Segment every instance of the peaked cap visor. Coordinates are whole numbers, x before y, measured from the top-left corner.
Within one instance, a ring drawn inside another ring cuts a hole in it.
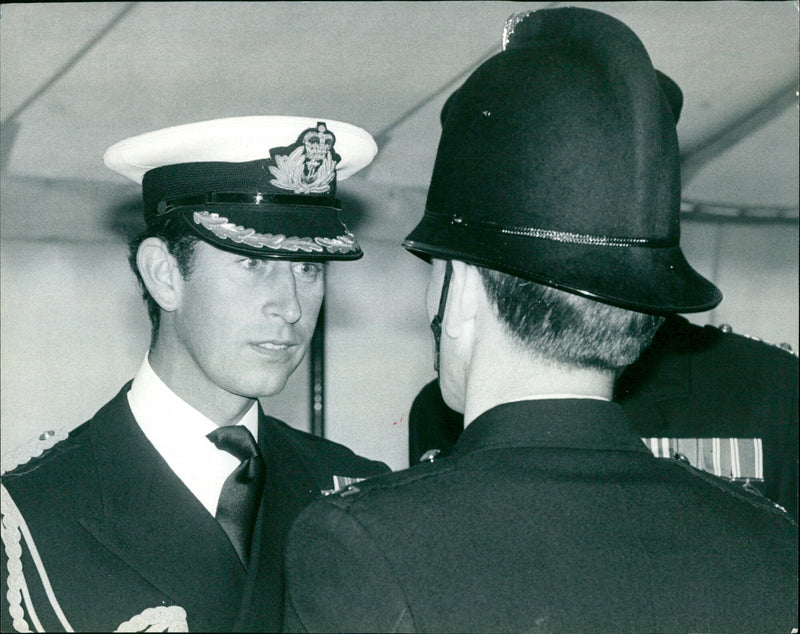
[[[340,202],[332,195],[335,191],[335,178],[329,194],[311,195],[298,195],[271,185],[270,162],[265,159],[241,163],[210,162],[169,165],[146,171],[142,181],[145,217],[148,224],[158,223],[161,218],[177,214],[198,237],[222,249],[255,257],[297,260],[350,260],[362,257],[363,253],[354,236],[339,218]]]
[[[180,217],[191,230],[202,239],[224,250],[260,258],[312,261],[323,260],[354,260],[363,257],[363,252],[355,237],[338,218],[339,207],[331,207],[292,205],[290,210],[281,205],[235,205],[225,204],[221,210],[218,205],[203,205],[180,209]]]

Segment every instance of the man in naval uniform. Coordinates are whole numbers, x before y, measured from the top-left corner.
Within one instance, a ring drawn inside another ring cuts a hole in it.
[[[275,631],[280,628],[283,592],[282,551],[286,532],[298,509],[323,490],[389,470],[383,465],[357,456],[345,447],[296,430],[261,411],[257,398],[279,393],[306,353],[323,297],[324,263],[329,260],[354,260],[363,254],[355,239],[338,218],[337,183],[370,163],[378,149],[369,133],[346,123],[298,117],[241,117],[179,126],[127,139],[106,150],[106,166],[142,184],[146,229],[131,242],[130,261],[143,289],[153,326],[150,348],[135,378],[91,419],[64,437],[45,433],[38,445],[19,452],[2,480],[2,627],[4,631],[143,631]]]
[[[733,332],[729,326],[699,326],[678,315],[665,321],[650,346],[635,364],[624,371],[615,385],[615,398],[624,408],[638,434],[656,456],[681,456],[696,467],[754,489],[781,506],[797,520],[798,506],[798,358],[789,350]]]
[[[584,8],[541,10],[511,21],[514,43],[479,67],[456,92],[445,117],[423,218],[403,243],[410,251],[433,262],[426,303],[437,343],[438,373],[446,403],[464,416],[466,426],[449,457],[369,480],[312,503],[298,517],[287,540],[286,631],[461,632],[582,632],[791,631],[797,624],[797,533],[792,518],[767,501],[676,459],[654,457],[631,427],[623,409],[611,400],[617,371],[631,364],[651,340],[665,314],[708,310],[722,300],[718,289],[689,266],[679,246],[680,170],[674,118],[644,47],[633,32],[615,18]]]

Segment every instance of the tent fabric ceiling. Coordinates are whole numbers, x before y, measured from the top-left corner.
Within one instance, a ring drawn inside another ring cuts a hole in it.
[[[379,140],[379,156],[361,178],[395,186],[427,187],[439,132],[438,113],[447,96],[478,63],[500,50],[503,22],[512,13],[568,3],[492,2],[288,2],[60,3],[2,4],[0,18],[0,111],[4,180],[121,183],[120,177],[102,167],[103,150],[120,139],[159,128],[212,118],[259,114],[296,114],[348,121],[367,129]],[[677,81],[685,95],[678,132],[685,159],[684,198],[714,204],[773,209],[796,222],[798,193],[798,9],[794,2],[571,2],[613,14],[634,29],[645,44],[656,66]]]

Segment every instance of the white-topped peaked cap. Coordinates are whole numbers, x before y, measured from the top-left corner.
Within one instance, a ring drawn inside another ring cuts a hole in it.
[[[280,116],[247,116],[217,119],[175,126],[146,133],[122,140],[109,147],[104,154],[104,163],[110,169],[140,184],[146,171],[157,167],[188,162],[242,162],[268,158],[270,148],[283,146],[296,139],[301,132],[316,125],[317,121],[324,121],[336,137],[336,151],[342,158],[337,167],[337,180],[346,179],[371,163],[378,149],[373,137],[366,131],[349,123],[314,117]]]
[[[128,138],[109,147],[104,154],[104,162],[111,169],[142,185],[146,222],[150,225],[178,215],[204,240],[225,249],[257,256],[296,259],[355,259],[363,255],[353,235],[337,217],[341,207],[335,196],[337,181],[346,179],[371,163],[377,152],[377,144],[368,132],[350,124],[323,118],[287,116],[251,116],[211,120],[167,128]]]

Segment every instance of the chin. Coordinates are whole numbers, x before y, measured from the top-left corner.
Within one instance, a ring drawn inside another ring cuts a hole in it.
[[[240,377],[233,389],[228,390],[232,392],[248,398],[264,398],[274,396],[280,393],[285,387],[292,373],[271,374],[270,376],[266,376],[262,373],[255,373],[250,376]]]
[[[445,402],[448,407],[458,413],[464,415],[465,405],[463,399],[457,401],[453,400],[449,400],[445,398]]]
[[[293,360],[289,363],[273,364],[266,364],[254,367],[249,375],[243,375],[242,380],[243,386],[248,387],[248,392],[259,398],[275,396],[283,390],[290,379],[299,366],[302,358],[298,360]]]
[[[446,405],[451,409],[463,415],[465,407],[465,401],[462,393],[460,392],[456,393],[455,391],[450,389],[445,385],[440,383],[441,390],[443,399]]]
[[[286,385],[289,377],[288,376],[280,380],[275,380],[263,383],[259,386],[256,392],[256,396],[259,398],[264,398],[274,396],[282,392]]]

